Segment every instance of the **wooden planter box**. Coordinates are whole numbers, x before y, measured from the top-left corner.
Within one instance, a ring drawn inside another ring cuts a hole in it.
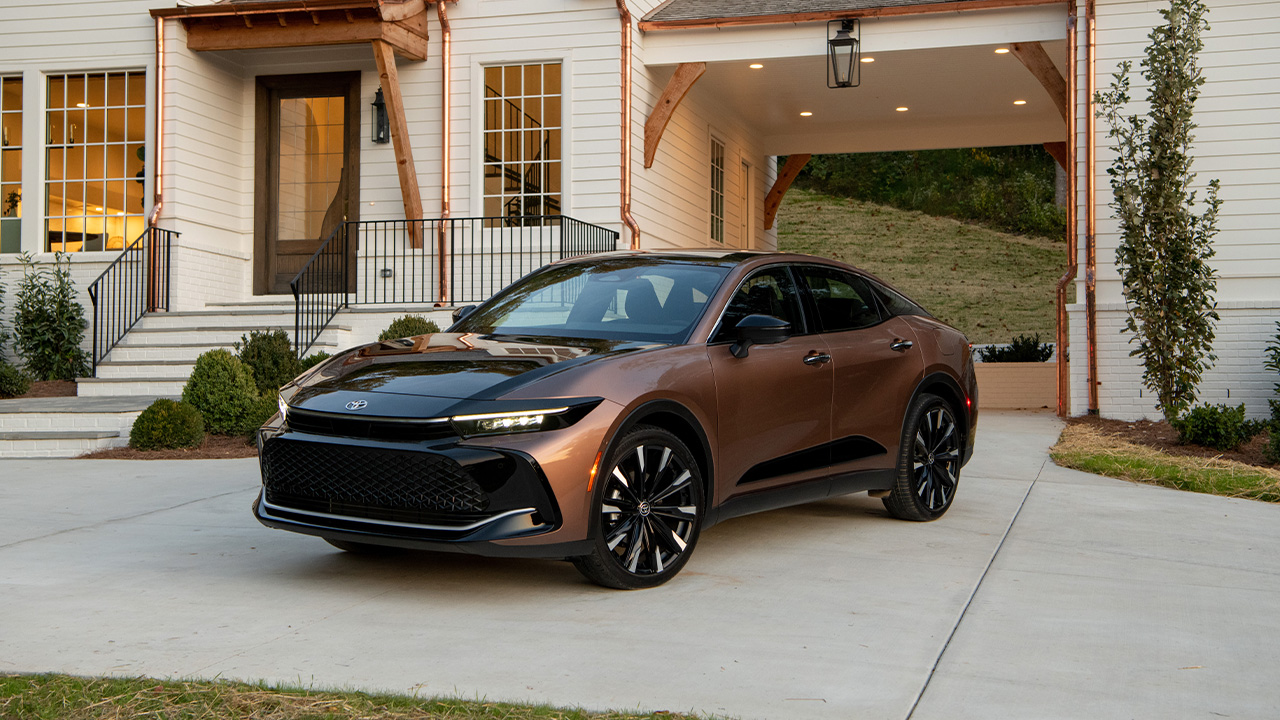
[[[1057,408],[1057,372],[1058,366],[1056,362],[1023,362],[1019,363],[976,363],[975,369],[979,392],[978,397],[979,408],[984,410]]]

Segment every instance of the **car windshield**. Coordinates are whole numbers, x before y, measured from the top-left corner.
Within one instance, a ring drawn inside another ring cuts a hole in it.
[[[450,329],[455,332],[520,334],[668,343],[684,342],[730,268],[716,264],[631,257],[551,266],[526,277],[506,289]]]

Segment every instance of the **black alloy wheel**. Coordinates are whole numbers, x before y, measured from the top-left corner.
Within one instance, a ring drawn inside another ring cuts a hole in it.
[[[894,488],[883,500],[886,509],[896,518],[918,521],[930,521],[942,516],[951,505],[958,487],[961,462],[962,433],[951,406],[942,398],[929,394],[920,394],[909,408],[899,455]]]
[[[687,561],[697,541],[703,512],[703,488],[700,470],[686,446],[672,434],[657,427],[639,426],[624,437],[598,472],[593,511],[597,526],[592,554],[573,559],[574,564],[585,577],[602,586],[619,589],[638,589],[660,585],[678,573]]]

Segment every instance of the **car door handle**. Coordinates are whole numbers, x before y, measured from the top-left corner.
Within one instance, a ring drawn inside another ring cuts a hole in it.
[[[892,351],[904,352],[912,347],[914,343],[912,341],[899,339],[893,342],[890,347]]]
[[[830,362],[832,358],[829,354],[819,353],[815,351],[810,351],[812,352],[803,358],[803,362],[808,365],[815,365],[824,364]]]

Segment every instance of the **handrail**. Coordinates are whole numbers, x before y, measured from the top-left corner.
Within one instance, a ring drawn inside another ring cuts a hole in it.
[[[93,377],[102,360],[147,312],[169,309],[170,261],[172,239],[181,233],[149,225],[87,288],[93,309],[93,323],[91,352]]]
[[[443,301],[453,305],[483,301],[518,278],[550,262],[579,255],[617,250],[619,232],[561,215],[539,215],[433,219],[354,221],[340,224],[289,285],[295,296],[295,350],[301,358],[314,344],[340,310],[350,304],[435,304]],[[446,266],[442,274],[439,256],[428,246],[413,247],[409,237],[428,237],[441,233],[447,238]],[[447,281],[443,297],[437,283]]]
[[[290,282],[290,288],[295,300],[295,322],[294,347],[298,358],[302,358],[328,326],[333,317],[344,307],[348,306],[348,288],[352,278],[348,261],[347,222],[336,224],[333,230],[294,278]]]

